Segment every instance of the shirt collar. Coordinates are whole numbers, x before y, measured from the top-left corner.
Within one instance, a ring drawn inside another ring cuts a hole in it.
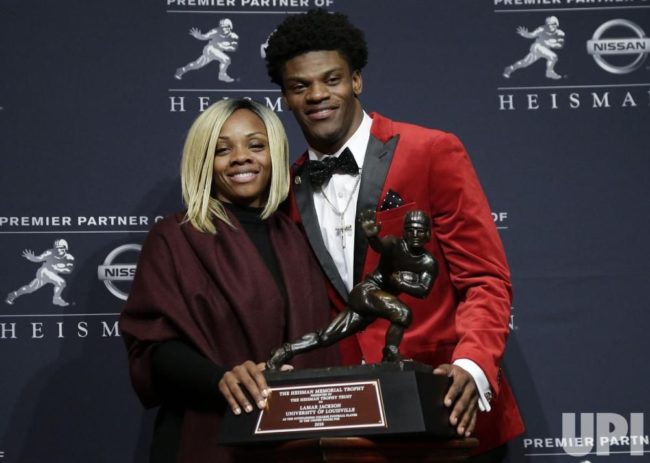
[[[354,133],[339,150],[331,154],[335,157],[337,157],[343,152],[345,148],[349,148],[358,166],[362,166],[369,141],[372,123],[372,119],[364,110],[362,120],[358,128]],[[321,160],[328,155],[319,152],[310,147],[308,149],[309,160]]]

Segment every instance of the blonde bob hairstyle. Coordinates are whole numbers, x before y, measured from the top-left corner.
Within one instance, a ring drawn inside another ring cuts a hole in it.
[[[216,103],[208,107],[194,122],[189,130],[184,146],[181,164],[181,179],[183,200],[187,208],[187,212],[184,221],[189,222],[199,231],[215,234],[214,218],[220,219],[233,227],[221,201],[214,196],[213,173],[213,166],[218,137],[225,122],[236,110],[243,109],[251,111],[263,121],[267,132],[272,169],[268,199],[260,215],[264,220],[274,213],[287,196],[289,189],[288,142],[283,125],[274,112],[263,105],[247,99],[228,99]]]

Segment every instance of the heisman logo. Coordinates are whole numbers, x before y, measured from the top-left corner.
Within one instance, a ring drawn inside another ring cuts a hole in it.
[[[33,263],[42,263],[41,267],[37,270],[34,279],[28,284],[21,287],[16,290],[9,293],[5,300],[6,304],[13,305],[16,299],[23,295],[32,293],[36,291],[47,284],[51,284],[54,286],[52,304],[63,307],[70,305],[60,296],[66,286],[66,282],[61,275],[68,275],[73,271],[74,265],[74,257],[68,253],[68,244],[66,240],[62,239],[58,239],[54,241],[54,247],[45,251],[37,257],[32,250],[27,249],[22,252],[23,257]]]
[[[188,33],[196,39],[209,42],[203,49],[202,54],[199,58],[177,69],[174,75],[176,79],[181,80],[184,74],[190,71],[201,69],[210,63],[215,60],[219,62],[219,70],[218,79],[223,82],[230,83],[235,80],[227,74],[227,70],[231,63],[231,59],[225,52],[234,52],[237,50],[239,37],[236,33],[232,32],[233,24],[230,19],[224,18],[219,21],[219,27],[211,30],[204,34],[197,28],[192,28]]]
[[[136,269],[136,263],[114,263],[119,257],[126,252],[141,252],[141,245],[137,244],[126,244],[116,248],[109,253],[106,257],[103,264],[98,266],[98,277],[100,281],[103,281],[109,292],[119,299],[126,301],[128,297],[128,293],[119,289],[115,282],[129,282],[133,280]]]
[[[503,72],[504,78],[509,78],[513,72],[519,69],[528,67],[540,59],[546,59],[546,69],[545,76],[550,79],[559,80],[562,76],[556,73],[554,69],[558,59],[557,55],[553,50],[559,50],[564,46],[565,34],[559,27],[559,19],[553,15],[545,19],[545,24],[530,32],[523,26],[518,27],[516,31],[521,36],[528,39],[536,39],[530,47],[529,52],[524,58],[506,67]]]
[[[636,24],[628,20],[622,19],[614,19],[604,23],[596,29],[591,40],[587,41],[587,51],[589,55],[592,55],[596,63],[603,69],[611,73],[620,75],[630,73],[640,68],[645,61],[650,50],[650,39],[646,38],[644,31]],[[609,62],[603,57],[608,55],[636,55],[635,59],[627,64],[621,65],[616,65]],[[615,28],[626,29],[632,33],[633,37],[619,38],[603,38],[607,32]]]

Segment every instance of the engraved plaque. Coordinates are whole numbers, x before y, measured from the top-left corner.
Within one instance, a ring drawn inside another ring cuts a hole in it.
[[[342,429],[387,427],[386,418],[379,380],[368,381],[307,384],[272,388],[267,408],[261,411],[254,433],[260,434],[285,433]]]

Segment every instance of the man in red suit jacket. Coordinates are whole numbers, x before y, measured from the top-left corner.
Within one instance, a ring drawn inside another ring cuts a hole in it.
[[[294,165],[293,190],[290,206],[292,216],[301,223],[330,284],[329,293],[334,306],[341,311],[348,300],[350,289],[378,264],[378,254],[369,248],[361,227],[355,227],[355,214],[368,209],[376,210],[382,236],[401,234],[405,213],[419,208],[431,218],[431,241],[425,246],[438,263],[439,274],[429,295],[424,299],[401,295],[412,311],[413,320],[400,345],[402,355],[435,366],[434,373],[453,379],[444,401],[451,410],[450,421],[462,437],[476,434],[480,441],[479,454],[497,462],[505,455],[504,443],[523,432],[523,424],[514,398],[500,367],[507,337],[511,305],[510,275],[501,242],[492,219],[490,208],[463,145],[453,134],[393,121],[376,113],[366,115],[359,100],[363,85],[361,70],[368,60],[364,33],[351,24],[345,16],[316,9],[303,15],[290,15],[271,35],[266,53],[267,67],[272,80],[281,87],[287,107],[293,112],[310,148]],[[341,342],[341,356],[345,363],[380,362],[388,322],[380,319],[362,332]],[[352,161],[362,169],[349,168]]]

